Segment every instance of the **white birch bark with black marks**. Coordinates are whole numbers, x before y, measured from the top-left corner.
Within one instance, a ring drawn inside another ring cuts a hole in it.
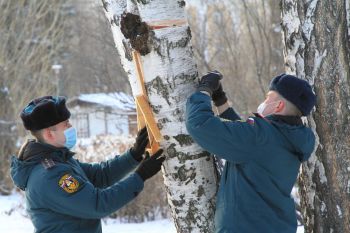
[[[317,148],[309,161],[302,166],[302,172],[299,179],[302,210],[306,233],[321,233],[325,232],[341,233],[350,232],[350,121],[350,37],[350,5],[349,0],[282,0],[282,20],[285,60],[287,71],[307,80],[313,85],[317,98],[316,110],[308,119],[311,126],[317,136]]]
[[[102,0],[108,20],[109,20],[117,49],[121,57],[122,65],[128,74],[134,97],[142,92],[138,85],[135,67],[132,56],[132,50],[140,51],[145,77],[145,84],[150,104],[164,140],[160,145],[165,151],[167,158],[162,169],[170,208],[178,232],[213,232],[213,224],[217,183],[216,173],[213,159],[197,145],[193,141],[186,130],[185,123],[185,104],[187,99],[195,90],[198,74],[190,42],[191,34],[189,26],[185,25],[153,30],[148,27],[149,22],[163,20],[185,19],[185,1],[143,0]]]

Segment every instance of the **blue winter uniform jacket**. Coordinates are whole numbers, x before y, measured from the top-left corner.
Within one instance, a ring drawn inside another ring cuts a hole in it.
[[[211,99],[208,95],[196,91],[188,100],[186,108],[186,125],[189,133],[198,144],[208,151],[226,160],[218,191],[215,218],[215,232],[226,233],[294,233],[298,230],[294,202],[290,194],[297,177],[301,163],[309,158],[314,148],[315,140],[313,132],[302,124],[293,125],[285,123],[279,116],[273,115],[266,118],[256,117],[250,118],[246,121],[240,121],[238,116],[231,107],[223,113],[220,118],[215,116],[212,110]]]
[[[35,228],[35,232],[46,233],[68,232],[71,233],[93,233],[102,232],[101,223],[100,219],[114,212],[132,200],[143,188],[143,181],[139,175],[135,173],[128,174],[139,164],[132,157],[129,151],[106,162],[95,164],[82,163],[72,157],[74,153],[65,148],[56,148],[50,145],[32,141],[28,143],[22,152],[21,159],[12,156],[11,171],[11,176],[16,186],[25,191],[26,203],[27,210],[33,223]]]

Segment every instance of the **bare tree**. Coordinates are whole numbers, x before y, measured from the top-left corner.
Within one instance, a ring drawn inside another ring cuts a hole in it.
[[[120,60],[116,50],[110,30],[109,24],[103,13],[100,0],[80,0],[76,1],[72,1],[73,8],[75,13],[69,23],[75,33],[70,41],[68,50],[70,54],[69,64],[67,64],[67,75],[65,85],[69,94],[74,95],[81,93],[104,92],[110,92],[121,91],[131,93],[130,85],[127,79],[127,76],[121,66]]]
[[[1,11],[0,18],[0,126],[1,130],[0,139],[0,184],[6,184],[6,190],[10,188],[10,181],[8,172],[10,155],[15,153],[19,130],[14,130],[19,119],[19,112],[26,102],[38,95],[47,94],[55,91],[54,81],[50,77],[52,73],[51,67],[55,59],[62,57],[64,52],[65,28],[64,13],[65,1],[50,2],[43,0],[24,1],[26,0],[12,1],[0,0],[0,7]]]
[[[283,72],[283,63],[280,21],[280,16],[281,10],[275,1],[270,0],[257,1],[259,0],[225,0],[227,1],[211,2],[207,2],[206,13],[204,16],[192,9],[188,10],[190,17],[190,22],[194,39],[195,54],[200,66],[200,70],[217,69],[221,71],[225,77],[223,81],[225,89],[237,110],[246,115],[255,110],[256,107],[263,98],[267,89],[266,87],[273,76]]]
[[[322,1],[282,0],[282,21],[284,40],[284,51],[286,67],[289,72],[309,81],[313,85],[317,98],[316,110],[308,119],[317,136],[318,147],[308,163],[302,166],[302,173],[300,177],[300,189],[302,212],[305,219],[305,231],[309,233],[330,232],[341,233],[350,232],[350,158],[349,115],[350,117],[349,102],[350,90],[349,86],[350,68],[350,2],[346,0],[326,0]]]
[[[9,90],[5,84],[3,79],[1,77],[0,82],[0,113],[1,111],[0,118],[0,195],[5,195],[10,194],[11,187],[12,187],[10,178],[8,173],[9,161],[9,155],[14,152],[13,150],[13,146],[11,146],[15,144],[15,122],[11,118],[13,114],[13,110],[10,97],[9,96]],[[0,72],[2,71],[0,68]]]
[[[8,1],[2,0],[0,4],[2,11],[0,18],[0,41],[0,65],[4,71],[2,75],[10,92],[11,98],[15,104],[13,113],[17,114],[20,108],[31,98],[39,94],[46,94],[55,91],[55,84],[52,73],[52,66],[55,60],[61,59],[65,51],[66,28],[64,17],[65,16],[64,7],[65,1],[51,2],[40,0],[27,1],[23,0],[17,1]]]

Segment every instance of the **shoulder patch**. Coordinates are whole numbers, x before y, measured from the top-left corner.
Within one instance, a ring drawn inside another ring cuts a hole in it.
[[[49,158],[46,158],[41,161],[41,162],[43,166],[45,169],[49,169],[55,166],[56,164],[53,160]]]
[[[247,123],[254,126],[255,122],[254,118],[249,117],[246,121]]]
[[[62,189],[68,193],[73,193],[77,191],[79,187],[79,183],[73,176],[69,174],[66,174],[62,176],[59,181],[58,184]]]

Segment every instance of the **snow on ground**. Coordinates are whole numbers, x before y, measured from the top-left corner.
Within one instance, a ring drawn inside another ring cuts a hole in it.
[[[16,192],[9,196],[0,196],[0,232],[5,232],[24,233],[33,232],[34,230],[33,226],[24,209],[24,198],[22,194]],[[141,233],[176,233],[175,227],[173,223],[170,219],[166,219],[148,222],[140,223],[122,223],[115,219],[107,218],[102,221],[103,225],[103,233]],[[299,227],[297,233],[304,233],[303,227]]]
[[[123,233],[141,233],[139,232],[146,233],[176,233],[176,229],[171,220],[167,219],[141,223],[127,223],[129,224],[123,223],[118,223],[118,221],[112,219],[108,219],[107,223],[103,223],[103,232],[106,233],[116,233],[114,232]]]
[[[0,232],[27,233],[34,232],[34,228],[23,207],[24,205],[24,197],[19,193],[15,192],[15,193],[9,196],[0,196]],[[106,233],[149,233],[176,233],[175,227],[173,223],[170,219],[166,219],[148,222],[140,223],[120,223],[118,220],[107,218],[103,220],[103,232]]]

